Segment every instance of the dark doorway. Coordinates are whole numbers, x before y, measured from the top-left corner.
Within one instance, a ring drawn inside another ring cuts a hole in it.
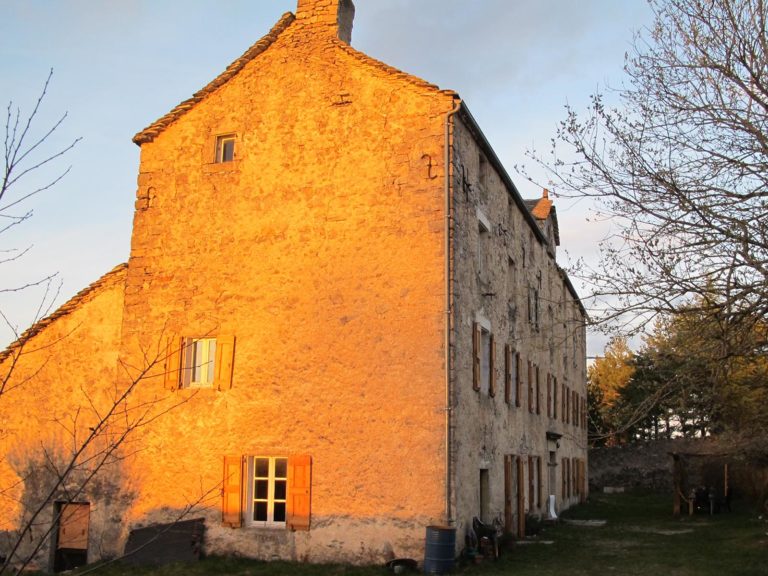
[[[56,537],[56,543],[53,566],[53,572],[59,572],[70,570],[85,565],[87,561],[88,539],[90,515],[90,505],[86,503],[68,503],[56,502],[55,507],[55,521],[58,525],[55,531]]]

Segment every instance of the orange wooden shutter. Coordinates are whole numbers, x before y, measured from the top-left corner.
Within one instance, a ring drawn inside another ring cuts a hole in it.
[[[235,528],[242,526],[242,505],[243,467],[243,458],[240,456],[224,456],[222,492],[222,524]]]
[[[550,419],[552,416],[552,378],[550,373],[547,373],[547,415]]]
[[[288,466],[288,494],[287,527],[294,531],[299,530],[305,531],[310,529],[311,506],[311,456],[306,455],[290,456]]]
[[[566,462],[566,458],[561,458],[562,475],[562,485],[561,489],[562,495],[562,499],[565,500],[567,499],[567,479]]]
[[[519,352],[516,355],[516,397],[515,401],[516,407],[521,407],[522,403],[522,359]]]
[[[562,422],[566,422],[566,415],[567,409],[566,404],[567,388],[563,382],[562,386],[561,409],[561,416]]]
[[[537,364],[535,367],[535,388],[536,400],[535,405],[536,403],[535,410],[536,414],[540,414],[540,400],[541,396],[540,385],[540,369]]]
[[[523,457],[519,456],[517,459],[517,494],[518,516],[518,537],[522,538],[525,534],[525,495],[524,466]]]
[[[537,504],[540,509],[543,503],[543,492],[542,488],[543,484],[542,471],[542,459],[539,455],[536,459],[537,477]]]
[[[573,463],[573,467],[574,485],[574,495],[577,496],[580,494],[579,487],[580,463],[579,459],[574,459]]]
[[[165,360],[164,363],[164,384],[166,388],[173,390],[177,389],[180,383],[181,351],[183,339],[176,337],[169,337],[167,340]]]
[[[582,493],[582,465],[583,463],[581,459],[577,459],[576,462],[576,493],[581,499]]]
[[[505,346],[505,380],[504,378],[505,386],[505,402],[510,405],[511,402],[511,388],[512,360],[512,356],[511,347],[508,343]]]
[[[577,465],[578,463],[575,457],[573,460],[573,464],[571,464],[571,484],[573,487],[572,492],[574,496],[578,496],[578,485],[577,487],[578,478],[579,472],[578,474]]]
[[[533,413],[533,381],[532,364],[529,359],[527,362],[527,385],[528,403],[528,407],[529,413]]]
[[[576,427],[581,428],[581,397],[577,391],[576,396]]]
[[[553,416],[552,414],[553,419],[557,419],[558,411],[557,413],[558,407],[558,383],[557,379],[554,375],[552,378],[553,386]]]
[[[578,413],[577,426],[580,428],[582,425],[582,399],[580,395],[577,395],[578,403]]]
[[[571,402],[570,407],[570,423],[574,425],[576,425],[575,417],[575,396],[573,391],[570,391],[570,398]]]
[[[473,334],[472,338],[473,344],[473,388],[476,392],[480,390],[481,368],[481,357],[482,351],[481,328],[476,321],[473,325]]]
[[[532,513],[535,505],[535,486],[534,471],[533,456],[529,455],[528,458],[528,494],[529,512]]]
[[[235,336],[217,336],[216,341],[215,372],[214,387],[222,390],[231,388],[232,384],[233,366],[235,343]]]
[[[489,340],[490,342],[490,354],[489,377],[489,396],[495,397],[496,387],[496,375],[495,371],[496,359],[496,353],[494,337],[491,333]]]
[[[510,534],[514,533],[513,498],[514,473],[513,468],[513,456],[509,454],[504,456],[504,510],[504,525],[505,533]]]
[[[572,413],[573,411],[572,419],[572,423],[575,427],[578,423],[578,408],[577,404],[578,396],[576,391],[572,391]]]

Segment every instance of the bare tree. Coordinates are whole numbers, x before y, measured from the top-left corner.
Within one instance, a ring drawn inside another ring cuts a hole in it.
[[[22,115],[21,109],[9,101],[6,110],[4,149],[4,164],[0,186],[0,235],[32,218],[33,211],[26,208],[25,202],[40,193],[50,189],[69,173],[71,166],[52,172],[50,178],[39,182],[33,182],[32,176],[46,170],[72,150],[82,138],[77,138],[59,148],[50,151],[48,144],[67,118],[66,112],[49,126],[39,130],[37,124],[42,105],[47,94],[53,73],[51,69],[33,108],[29,115]],[[18,292],[38,286],[44,286],[44,292],[32,323],[47,315],[58,293],[58,288],[54,281],[58,274],[54,273],[37,279],[16,284],[0,285],[0,293]],[[19,249],[0,245],[0,265],[20,259],[29,251],[29,247]],[[16,325],[6,312],[0,308],[0,319],[12,332],[17,342],[21,335]],[[0,374],[0,396],[3,392],[10,374]]]
[[[768,66],[768,36],[765,0],[649,0],[656,17],[653,27],[637,35],[625,66],[628,77],[625,87],[612,91],[620,105],[608,108],[603,94],[594,95],[587,115],[569,108],[553,142],[551,156],[531,155],[547,169],[559,196],[596,199],[600,217],[610,219],[613,233],[600,244],[601,261],[595,266],[578,265],[574,273],[592,286],[592,317],[607,326],[642,326],[659,313],[674,313],[683,304],[700,303],[724,323],[762,322],[768,315]]]
[[[171,411],[189,401],[190,397],[181,398],[167,393],[145,393],[140,391],[142,385],[162,380],[167,356],[162,336],[155,347],[142,353],[143,361],[140,367],[130,366],[121,361],[114,382],[92,381],[86,376],[78,385],[79,398],[71,399],[60,415],[52,416],[37,436],[9,451],[7,457],[19,480],[17,486],[0,486],[0,495],[5,499],[16,499],[20,509],[20,521],[17,529],[5,534],[6,541],[1,544],[5,555],[0,564],[0,574],[20,572],[44,557],[68,504],[94,498],[107,499],[113,515],[123,515],[135,496],[122,470],[123,463],[142,448],[141,432]],[[176,521],[182,520],[219,497],[219,486],[201,487],[200,492],[177,514]],[[28,389],[21,392],[39,393],[50,382],[50,376],[39,383],[23,374],[22,378]],[[0,416],[7,409],[12,396],[7,396],[0,407]],[[119,531],[111,534],[112,540],[119,540]],[[35,348],[35,339],[31,338],[30,348]],[[25,367],[21,365],[16,375],[21,374]]]
[[[16,529],[3,532],[0,544],[0,574],[21,572],[44,556],[67,505],[86,498],[97,489],[115,495],[118,515],[132,498],[121,483],[121,465],[140,448],[141,432],[167,413],[187,401],[169,394],[139,393],[142,384],[163,374],[167,350],[162,338],[150,349],[142,350],[140,367],[121,363],[109,367],[107,380],[89,378],[88,374],[60,374],[48,363],[66,345],[71,333],[39,338],[59,314],[47,317],[58,292],[57,272],[36,280],[14,283],[1,273],[0,294],[42,287],[44,294],[30,328],[22,333],[1,308],[0,318],[14,334],[16,340],[0,353],[0,439],[9,434],[7,427],[16,420],[37,417],[45,424],[29,438],[13,437],[15,445],[0,454],[0,464],[13,471],[14,480],[0,484],[0,500],[12,504],[20,512]],[[80,137],[58,148],[52,146],[53,137],[67,118],[66,112],[42,131],[37,125],[52,76],[51,70],[31,112],[26,116],[10,102],[7,106],[4,145],[4,166],[0,188],[0,236],[30,219],[34,212],[27,208],[30,198],[54,187],[72,167],[57,168],[58,162],[78,144]],[[18,414],[17,395],[42,395],[61,409],[55,414]],[[178,515],[179,520],[208,503],[213,494],[218,495],[217,487],[206,489],[202,489]],[[0,265],[21,259],[30,249],[3,248],[0,252]],[[73,393],[65,398],[57,398],[61,391],[58,379],[73,382]],[[6,522],[10,520],[3,507]]]

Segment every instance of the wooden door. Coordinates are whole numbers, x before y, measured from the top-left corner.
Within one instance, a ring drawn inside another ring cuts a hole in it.
[[[505,517],[504,525],[505,533],[514,535],[516,527],[514,521],[514,471],[513,467],[514,463],[514,456],[507,453],[504,457],[504,519]]]
[[[57,548],[62,549],[69,549],[88,550],[89,518],[89,503],[68,503],[61,505],[61,510],[59,520],[58,541]]]
[[[523,457],[517,457],[517,497],[518,519],[518,527],[517,534],[518,538],[525,538],[525,485],[524,462]]]

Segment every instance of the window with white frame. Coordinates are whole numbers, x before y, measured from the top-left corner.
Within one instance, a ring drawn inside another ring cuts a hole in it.
[[[246,527],[261,528],[281,528],[293,531],[306,531],[310,529],[311,509],[312,457],[308,455],[274,456],[249,456],[225,455],[224,460],[222,490],[222,525],[234,528]]]
[[[221,135],[216,138],[216,142],[215,163],[221,163],[230,162],[234,161],[235,153],[235,143],[236,139],[234,134],[229,134],[225,135]]]
[[[215,377],[216,338],[185,338],[183,343],[182,376],[181,384],[183,388],[206,387],[212,387]]]
[[[246,521],[247,525],[268,527],[270,526],[281,527],[285,526],[287,515],[287,506],[288,494],[287,490],[288,476],[288,458],[282,457],[264,457],[256,456],[248,459],[248,476],[251,480],[248,485],[248,492],[246,512]]]
[[[235,344],[235,335],[218,334],[213,337],[188,337],[172,335],[167,337],[163,379],[166,388],[173,390],[181,388],[210,388],[220,390],[228,389],[232,387]]]

